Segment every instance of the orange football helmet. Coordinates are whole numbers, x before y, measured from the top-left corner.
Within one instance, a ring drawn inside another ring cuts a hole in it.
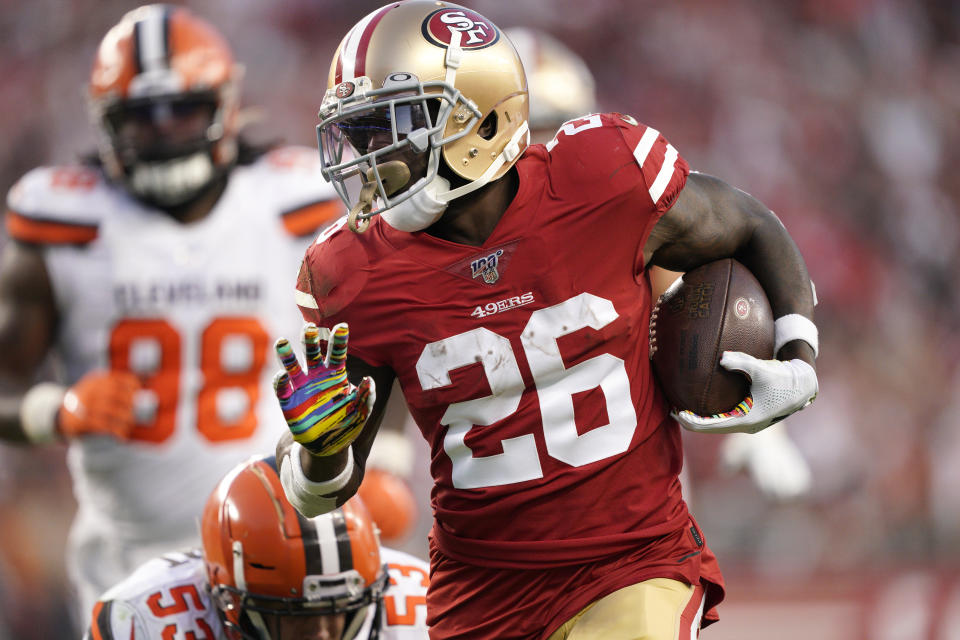
[[[231,638],[269,638],[270,616],[316,616],[346,614],[342,640],[351,640],[362,629],[376,631],[381,623],[382,600],[388,577],[380,558],[378,532],[363,502],[356,497],[332,512],[311,519],[300,515],[285,498],[274,457],[249,459],[228,473],[209,497],[203,513],[201,529],[204,558],[212,594]]]
[[[89,113],[97,131],[101,159],[109,176],[125,185],[134,196],[160,207],[173,207],[194,199],[232,164],[236,156],[241,67],[235,63],[231,49],[216,29],[185,8],[155,3],[128,12],[104,37],[96,54],[88,88]]]
[[[438,0],[411,0],[389,4],[369,14],[354,26],[339,45],[330,68],[328,86],[319,114],[318,137],[325,175],[351,209],[350,227],[362,231],[371,217],[399,206],[426,189],[438,218],[446,203],[503,176],[528,146],[527,89],[523,66],[512,44],[491,21],[470,9]],[[425,217],[412,223],[387,216],[387,221],[404,230],[415,230],[437,218]],[[452,189],[445,178],[436,182],[441,158],[449,169],[448,177],[460,185]],[[348,186],[348,179],[359,175],[363,187],[358,192]]]

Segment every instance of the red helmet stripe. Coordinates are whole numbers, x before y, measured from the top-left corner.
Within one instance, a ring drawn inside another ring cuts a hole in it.
[[[352,80],[357,77],[365,75],[365,64],[367,51],[371,37],[377,25],[386,13],[400,4],[393,4],[382,8],[368,15],[355,25],[345,38],[337,63],[336,80],[337,84],[346,80]]]
[[[370,40],[377,25],[386,13],[397,5],[386,7],[379,10],[364,30],[358,47],[356,59],[356,76],[361,76],[365,75],[365,68],[366,56]]]

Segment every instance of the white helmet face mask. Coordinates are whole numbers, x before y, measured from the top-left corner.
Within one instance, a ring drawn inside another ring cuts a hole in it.
[[[367,16],[350,30],[338,49],[331,68],[317,131],[324,177],[332,183],[350,210],[347,226],[358,233],[366,230],[372,217],[381,213],[388,224],[403,231],[418,231],[431,225],[442,215],[448,203],[502,177],[528,145],[526,80],[519,57],[509,40],[488,19],[464,7],[434,0],[410,0],[385,6]],[[455,188],[440,174],[441,162],[464,183]]]

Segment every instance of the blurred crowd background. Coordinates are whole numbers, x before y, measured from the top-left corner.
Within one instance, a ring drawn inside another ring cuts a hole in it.
[[[729,595],[720,624],[703,633],[708,640],[774,638],[954,640],[960,637],[960,398],[959,329],[960,323],[960,179],[960,4],[949,0],[674,0],[667,2],[619,0],[475,0],[467,4],[502,26],[532,26],[554,34],[585,59],[595,76],[601,109],[628,113],[660,130],[696,170],[716,175],[760,198],[780,216],[805,255],[819,298],[816,317],[821,333],[820,398],[787,423],[814,472],[811,496],[785,505],[764,499],[745,475],[727,475],[717,470],[718,437],[685,434],[691,486],[684,489],[728,577]],[[94,147],[82,97],[96,43],[133,3],[113,0],[37,0],[5,4],[0,16],[0,185],[5,191],[25,171],[36,165],[71,162]],[[251,138],[315,145],[314,126],[332,52],[347,29],[381,0],[213,0],[187,3],[222,29],[247,69],[243,98],[251,110]],[[60,447],[32,450],[0,446],[0,639],[65,637],[68,590],[61,551],[74,505]],[[422,553],[421,527],[408,547]]]

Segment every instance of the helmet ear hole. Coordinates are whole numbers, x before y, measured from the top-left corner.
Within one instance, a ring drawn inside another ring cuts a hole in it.
[[[498,128],[498,116],[496,111],[492,111],[480,124],[477,131],[477,135],[485,140],[489,140],[493,139],[497,132]]]

